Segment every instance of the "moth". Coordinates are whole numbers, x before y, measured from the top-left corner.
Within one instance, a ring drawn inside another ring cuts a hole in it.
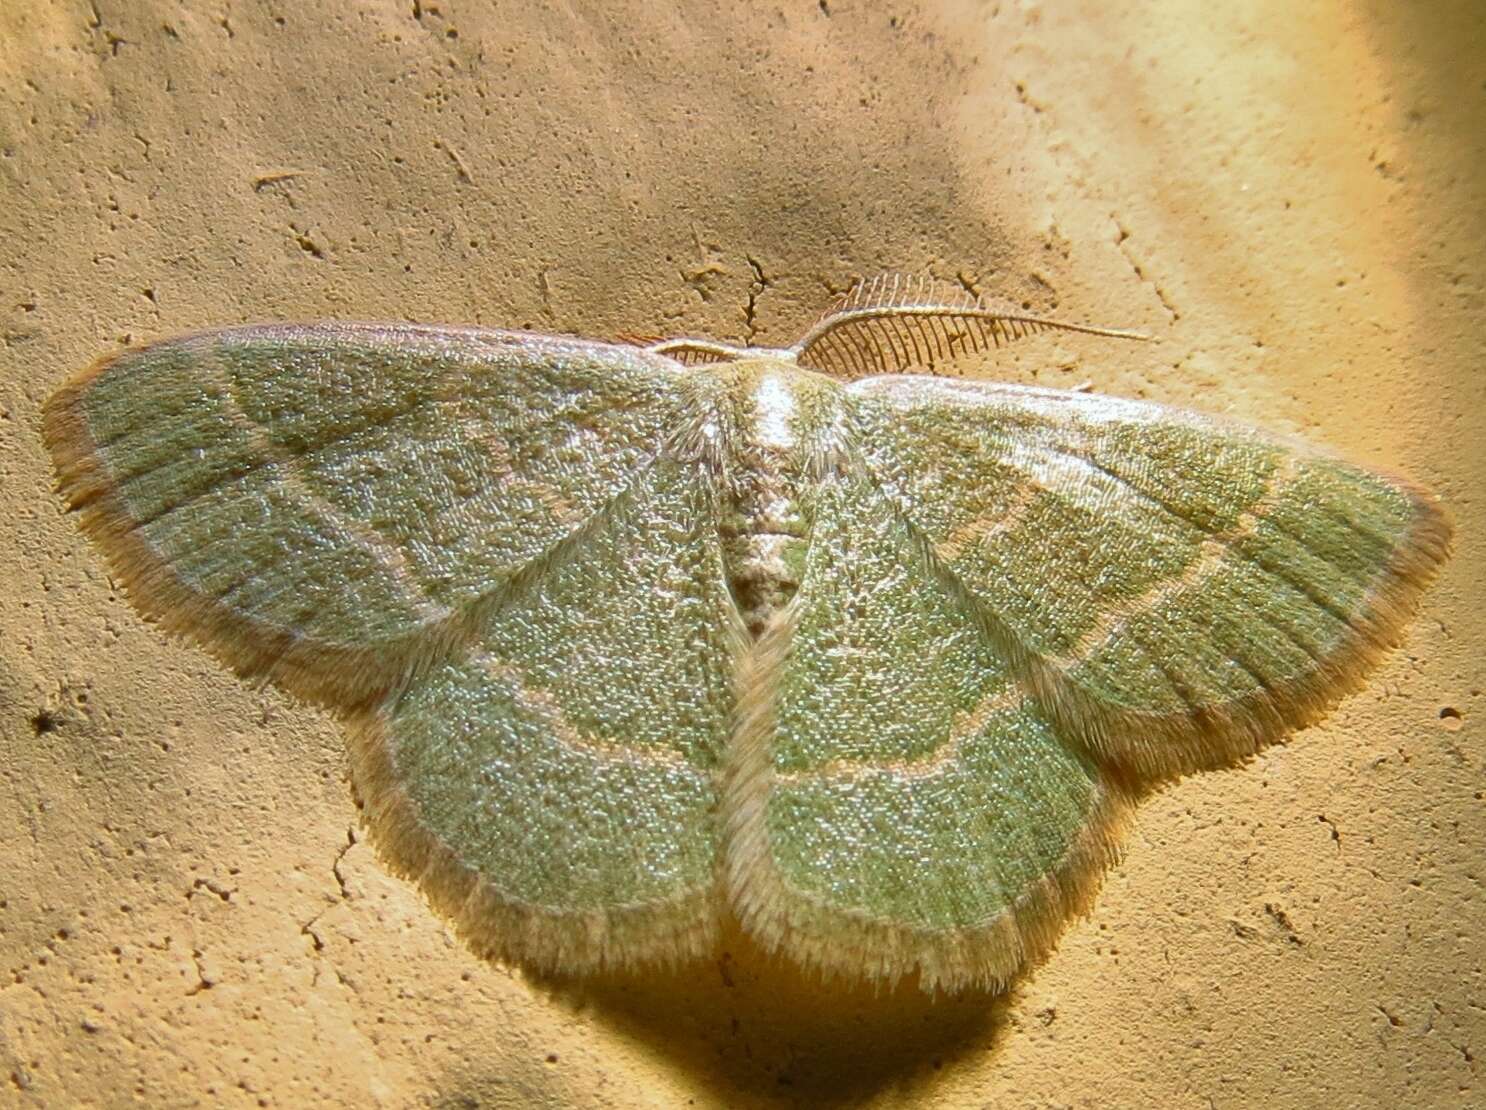
[[[1142,784],[1239,760],[1320,714],[1392,644],[1450,542],[1446,516],[1428,491],[1248,427],[1138,400],[934,376],[957,359],[1048,329],[1120,334],[1051,320],[895,277],[861,284],[787,349],[746,349],[694,338],[630,345],[513,331],[386,324],[261,325],[202,332],[111,355],[64,386],[45,405],[44,430],[63,494],[142,614],[203,645],[238,673],[333,709],[349,726],[352,781],[383,859],[419,887],[482,955],[566,974],[678,961],[712,951],[728,914],[763,948],[824,972],[939,991],[998,987],[1049,950],[1117,854],[1122,819]]]

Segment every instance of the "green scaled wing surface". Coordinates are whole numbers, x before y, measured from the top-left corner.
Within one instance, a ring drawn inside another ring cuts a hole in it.
[[[1120,803],[1090,757],[1066,742],[1018,682],[954,582],[933,566],[895,506],[861,474],[828,477],[819,492],[800,592],[759,643],[734,749],[727,801],[731,892],[745,926],[763,942],[821,969],[892,981],[916,971],[924,989],[998,985],[1049,948],[1068,914],[1082,907],[1113,853]]]
[[[340,704],[376,694],[466,637],[482,600],[592,518],[654,453],[684,404],[673,363],[624,348],[497,331],[339,324],[242,327],[166,341],[107,359],[60,391],[48,405],[45,430],[66,495],[148,616],[202,641],[246,677],[265,677],[314,700]]]
[[[1090,750],[1141,773],[1163,775],[1226,762],[1316,717],[1394,640],[1421,587],[1445,555],[1450,528],[1433,497],[1412,486],[1254,430],[1151,404],[1077,393],[908,377],[878,377],[848,387],[860,403],[862,463],[942,568],[961,586],[1006,659],[1054,722]]]
[[[714,773],[732,713],[731,663],[741,633],[722,573],[713,492],[700,463],[655,462],[605,512],[490,612],[466,653],[418,677],[404,692],[359,723],[357,780],[371,786],[370,821],[390,833],[395,857],[482,951],[564,971],[676,959],[708,950],[715,938],[717,915]]]
[[[1118,851],[1119,827],[1134,785],[1248,754],[1333,702],[1392,639],[1446,550],[1449,527],[1432,497],[1410,486],[1252,430],[1161,407],[1080,394],[889,375],[842,386],[841,416],[822,450],[798,592],[765,630],[745,665],[725,796],[729,892],[741,919],[762,942],[815,966],[888,981],[914,973],[925,987],[997,986],[1046,950]]]
[[[371,325],[244,327],[164,342],[110,358],[56,394],[44,423],[66,495],[144,613],[202,643],[247,677],[268,679],[336,709],[353,722],[353,769],[377,844],[401,872],[418,880],[480,949],[562,969],[678,957],[707,947],[716,925],[713,769],[726,738],[736,626],[718,554],[716,507],[707,474],[666,447],[691,403],[684,370],[632,348],[508,332]]]

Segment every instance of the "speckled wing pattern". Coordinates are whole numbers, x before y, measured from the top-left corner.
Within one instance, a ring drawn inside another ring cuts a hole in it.
[[[629,348],[505,332],[368,325],[246,327],[164,342],[108,360],[63,389],[48,405],[45,430],[65,491],[144,613],[208,646],[244,676],[268,679],[339,710],[353,722],[353,774],[379,845],[482,949],[555,968],[672,957],[706,948],[716,927],[714,768],[726,736],[733,640],[707,485],[691,463],[658,457],[666,432],[679,424],[689,390],[674,363]]]
[[[1393,641],[1421,586],[1445,556],[1450,528],[1427,492],[1253,430],[1154,405],[1077,393],[920,377],[865,377],[844,388],[849,464],[822,484],[800,593],[761,639],[742,698],[729,794],[729,876],[734,902],[755,935],[819,968],[891,980],[914,971],[929,988],[1001,983],[1048,950],[1068,916],[1088,906],[1097,878],[1117,855],[1121,824],[1137,784],[1238,759],[1320,714]]]
[[[1116,802],[1090,755],[1061,739],[986,635],[956,584],[931,563],[903,515],[865,474],[849,472],[824,481],[799,594],[762,638],[740,698],[744,709],[732,751],[728,805],[730,885],[745,925],[766,943],[818,968],[892,981],[915,970],[924,989],[1005,982],[1026,961],[1046,950],[1113,856]]]
[[[374,828],[396,830],[393,855],[484,949],[567,971],[703,952],[714,940],[719,907],[713,872],[719,845],[714,780],[731,715],[730,665],[740,636],[721,570],[710,484],[692,465],[660,460],[566,547],[528,587],[512,591],[457,658],[446,660],[359,723],[358,772]]]
[[[240,673],[330,706],[351,724],[353,776],[377,845],[483,952],[565,972],[675,960],[709,951],[728,913],[764,946],[822,970],[937,989],[999,985],[1047,951],[1117,853],[1119,821],[1138,783],[1235,760],[1315,717],[1392,641],[1449,544],[1446,519],[1427,492],[1252,430],[1149,404],[1010,386],[878,373],[846,384],[803,367],[906,368],[923,342],[947,353],[1058,324],[1007,325],[977,301],[946,306],[956,337],[918,294],[893,286],[880,309],[859,294],[790,352],[754,352],[683,339],[677,354],[515,332],[385,325],[258,326],[203,333],[120,354],[76,378],[48,402],[44,430],[65,494],[145,615],[204,644]],[[738,551],[779,587],[781,601],[752,639],[737,606]],[[749,523],[738,489],[781,524]]]
[[[991,638],[1053,719],[1103,758],[1149,776],[1181,773],[1250,753],[1288,728],[1306,722],[1388,644],[1417,593],[1416,585],[1444,558],[1449,529],[1432,496],[1402,480],[1382,476],[1255,430],[1152,404],[1079,393],[921,378],[876,378],[849,387],[861,403],[863,465],[975,607]]]

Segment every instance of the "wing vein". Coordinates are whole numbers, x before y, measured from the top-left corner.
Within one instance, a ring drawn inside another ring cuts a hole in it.
[[[377,529],[351,515],[315,490],[295,455],[275,444],[268,429],[250,415],[242,401],[235,379],[221,363],[218,358],[206,362],[212,377],[223,390],[223,402],[230,420],[248,434],[256,452],[272,461],[284,487],[370,555],[390,574],[405,594],[405,598],[427,623],[435,623],[448,617],[452,610],[432,600],[409,566],[406,553]]]

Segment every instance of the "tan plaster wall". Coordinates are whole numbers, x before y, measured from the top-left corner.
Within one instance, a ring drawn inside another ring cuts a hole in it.
[[[0,3],[0,851],[0,1105],[1171,1106],[1457,1105],[1481,1096],[1486,1037],[1483,755],[1486,335],[1486,26],[1477,3],[901,3],[484,5],[470,0],[183,3],[161,0]],[[40,402],[70,372],[120,343],[245,319],[347,317],[520,325],[598,336],[686,332],[783,342],[854,276],[887,268],[933,272],[1078,318],[1145,327],[1160,341],[1140,348],[1062,340],[1028,347],[985,372],[1186,403],[1300,433],[1434,485],[1458,518],[1458,551],[1399,651],[1326,721],[1239,769],[1188,779],[1148,799],[1091,917],[1073,924],[1053,958],[1006,996],[942,1001],[820,987],[731,940],[725,954],[684,974],[574,985],[543,983],[472,959],[409,886],[386,875],[359,834],[337,729],[324,714],[241,684],[195,649],[166,641],[129,608],[54,497],[37,430]]]

